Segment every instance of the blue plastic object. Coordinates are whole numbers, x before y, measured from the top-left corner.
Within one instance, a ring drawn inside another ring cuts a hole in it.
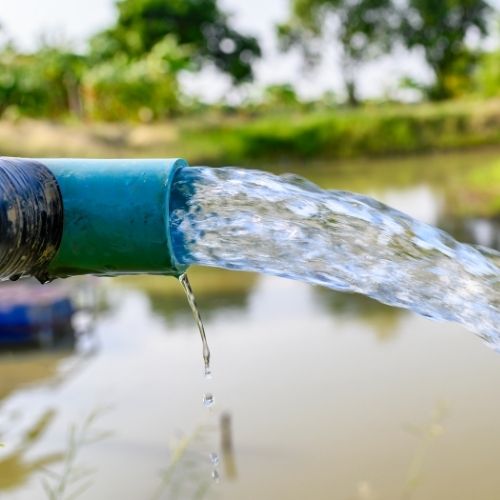
[[[0,297],[0,345],[21,345],[38,343],[42,344],[74,334],[72,323],[72,317],[76,311],[71,299],[63,290],[40,288],[22,284],[2,287]]]

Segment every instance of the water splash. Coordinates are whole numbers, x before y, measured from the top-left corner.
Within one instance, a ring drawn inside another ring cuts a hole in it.
[[[175,181],[171,210],[173,247],[182,249],[176,257],[183,265],[196,264],[238,270],[252,271],[285,277],[325,286],[337,290],[362,293],[390,305],[407,308],[432,319],[457,321],[474,331],[495,348],[500,349],[500,254],[492,250],[459,243],[443,231],[418,221],[371,198],[344,191],[327,191],[302,178],[294,176],[277,176],[264,172],[233,168],[192,167],[181,170]]]

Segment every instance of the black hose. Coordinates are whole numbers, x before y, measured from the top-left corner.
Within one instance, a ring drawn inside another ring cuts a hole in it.
[[[13,158],[0,158],[0,279],[17,279],[22,276],[29,275],[35,276],[42,282],[47,281],[46,268],[57,252],[62,238],[63,220],[63,207],[61,194],[56,179],[48,168],[38,161]]]

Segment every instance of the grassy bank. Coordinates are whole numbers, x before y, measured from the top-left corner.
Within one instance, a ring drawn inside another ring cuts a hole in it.
[[[339,109],[311,113],[295,112],[258,114],[253,116],[243,113],[233,115],[207,114],[196,118],[181,118],[168,123],[142,125],[130,124],[116,125],[110,124],[54,123],[23,120],[16,122],[0,121],[0,151],[4,154],[16,155],[127,156],[185,156],[193,163],[225,164],[232,163],[246,164],[261,161],[279,161],[324,160],[409,154],[458,149],[500,144],[500,100],[485,101],[450,102],[439,104],[367,106],[356,109]]]
[[[474,150],[488,146],[500,147],[500,100],[477,102],[451,102],[439,104],[367,106],[356,109],[344,109],[310,113],[270,113],[252,116],[242,113],[234,115],[207,113],[197,118],[184,118],[165,123],[145,124],[61,123],[28,120],[0,121],[0,155],[29,156],[122,157],[185,157],[193,164],[227,165],[232,164],[273,167],[277,171],[290,169],[309,177],[325,186],[330,186],[328,179],[335,179],[335,186],[365,192],[380,183],[392,184],[400,177],[411,177],[411,182],[429,181],[434,184],[446,184],[449,210],[453,215],[500,216],[500,161],[494,151],[483,159]],[[324,180],[310,170],[317,163],[324,163]],[[469,149],[477,159],[471,160],[462,152]],[[444,155],[428,155],[437,151],[448,153]]]
[[[460,215],[474,215],[500,218],[500,159],[481,168],[473,169],[466,175],[465,179],[460,188],[455,191],[455,197],[451,201],[455,207],[455,214]]]
[[[247,162],[251,160],[271,160],[281,162],[316,159],[327,160],[366,157],[379,157],[461,149],[500,144],[500,101],[483,102],[453,102],[430,105],[367,107],[308,114],[269,115],[257,117],[252,120],[244,119],[195,126],[188,130],[187,137],[191,137],[191,142],[203,146],[199,151],[201,159],[213,162]]]

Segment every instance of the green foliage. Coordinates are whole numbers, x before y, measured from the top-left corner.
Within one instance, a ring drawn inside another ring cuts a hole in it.
[[[467,215],[474,214],[475,216],[492,217],[500,218],[500,162],[495,161],[482,164],[474,168],[469,168],[464,178],[463,182],[459,184],[459,188],[452,195],[449,202],[455,212],[460,215]]]
[[[437,100],[460,96],[471,91],[473,81],[472,77],[478,58],[465,44],[466,37],[473,29],[480,37],[487,34],[488,18],[493,9],[485,0],[407,0],[403,2],[396,0],[359,0],[355,2],[348,0],[291,0],[291,16],[288,22],[278,27],[278,33],[284,51],[296,45],[302,47],[307,61],[316,62],[320,57],[322,46],[318,41],[338,43],[341,49],[343,74],[349,103],[356,103],[355,72],[360,64],[390,52],[394,44],[402,44],[409,49],[421,48],[435,77],[435,82],[430,86],[421,88],[430,99]]]
[[[174,35],[181,46],[188,45],[191,50],[193,61],[198,67],[207,62],[213,63],[217,68],[230,75],[236,84],[252,78],[252,62],[261,55],[259,44],[254,37],[242,35],[228,24],[228,16],[220,10],[216,0],[175,0],[171,1],[161,0],[120,0],[116,3],[118,10],[118,19],[115,26],[97,35],[91,42],[92,56],[97,61],[109,60],[121,53],[133,58],[141,58],[167,35]]]
[[[256,39],[239,33],[230,26],[227,15],[219,9],[217,0],[121,0],[117,2],[118,18],[114,26],[96,35],[91,41],[88,54],[80,55],[65,47],[44,46],[35,52],[28,54],[17,51],[13,45],[0,46],[0,115],[60,118],[71,116],[104,120],[148,120],[165,118],[179,111],[182,98],[178,83],[179,72],[186,69],[197,70],[208,62],[230,75],[236,84],[252,78],[252,63],[261,53]]]
[[[452,97],[463,94],[465,90],[470,90],[471,78],[477,58],[466,46],[465,41],[466,36],[471,30],[475,30],[479,35],[486,35],[488,18],[492,11],[491,6],[484,0],[408,0],[409,5],[401,12],[401,24],[399,30],[399,35],[403,43],[410,49],[418,47],[423,49],[427,61],[435,76],[435,82],[428,90],[429,97],[436,100]]]
[[[500,51],[497,50],[483,55],[481,58],[476,77],[477,89],[482,97],[492,97],[500,95]]]
[[[321,59],[321,48],[317,43],[319,39],[329,44],[337,40],[341,50],[343,74],[349,102],[353,105],[357,103],[354,75],[359,64],[386,52],[390,49],[397,19],[396,12],[390,0],[361,0],[354,2],[347,0],[291,0],[291,8],[292,12],[288,22],[277,27],[282,49],[287,50],[295,46],[301,47],[306,60],[310,63],[315,63]]]
[[[267,107],[273,109],[296,107],[301,103],[292,85],[288,84],[276,84],[267,86],[264,90],[263,97],[263,104]]]
[[[124,54],[120,53],[113,58],[96,65],[84,77],[84,91],[87,115],[92,118],[113,121],[127,119],[149,121],[154,118],[163,118],[179,110],[177,74],[180,70],[187,67],[189,63],[189,53],[187,49],[179,47],[172,36],[168,36],[159,42],[145,55],[141,58],[131,60]]]
[[[178,111],[180,93],[177,80],[178,72],[189,67],[190,53],[187,46],[179,47],[173,36],[167,36],[159,42],[143,57],[133,59],[121,53],[110,59],[91,66],[85,56],[77,55],[66,49],[54,47],[44,47],[33,54],[18,53],[11,45],[0,51],[0,115],[6,113],[10,116],[24,115],[33,117],[62,118],[70,115],[101,120],[149,120],[168,116]]]
[[[71,112],[81,117],[81,106],[80,83],[82,75],[86,68],[85,59],[65,49],[56,47],[42,47],[35,55],[24,55],[19,53],[11,46],[6,46],[0,53],[0,115],[8,108],[15,109],[21,113],[34,116],[55,118]]]
[[[308,160],[350,158],[364,156],[368,157],[405,154],[492,144],[500,144],[500,130],[498,126],[500,115],[498,107],[492,103],[483,106],[474,101],[463,105],[451,102],[444,105],[360,107],[353,109],[338,109],[327,112],[298,112],[275,113],[248,121],[233,122],[220,120],[217,124],[200,124],[195,127],[187,128],[180,133],[191,154],[200,162],[222,164],[266,161],[281,162]]]
[[[57,119],[71,116],[101,120],[136,120],[147,121],[169,117],[182,111],[237,117],[246,116],[275,115],[276,123],[251,127],[226,140],[233,151],[295,151],[301,156],[322,147],[326,134],[330,145],[357,150],[358,137],[374,149],[392,149],[381,145],[387,137],[372,131],[376,140],[362,134],[372,119],[365,109],[356,124],[358,131],[352,131],[344,122],[335,96],[327,95],[313,102],[301,102],[291,84],[271,85],[265,89],[260,100],[252,100],[239,107],[222,103],[210,107],[182,95],[178,80],[181,70],[197,70],[209,63],[230,75],[236,84],[252,78],[252,63],[262,54],[255,38],[238,33],[230,25],[228,16],[218,8],[218,0],[118,0],[117,5],[118,18],[114,25],[93,37],[87,54],[77,54],[67,47],[45,45],[32,54],[21,53],[8,43],[0,47],[0,115],[42,117]],[[308,63],[313,64],[322,58],[325,43],[338,44],[346,91],[350,104],[359,104],[355,84],[355,75],[361,65],[391,51],[395,44],[421,49],[435,75],[435,81],[430,87],[405,79],[405,85],[434,100],[467,96],[476,93],[488,97],[500,94],[500,51],[482,55],[471,50],[465,43],[466,36],[475,30],[477,35],[486,35],[488,26],[487,17],[493,11],[484,0],[291,0],[291,13],[288,21],[277,28],[283,50],[300,46]],[[398,138],[398,151],[418,149],[420,130],[409,118],[403,125],[399,119],[385,118],[375,123]],[[312,121],[304,120],[291,132],[286,113],[297,113],[338,110],[338,117],[327,119],[328,134],[318,122],[317,113]],[[248,143],[240,143],[243,136]]]

